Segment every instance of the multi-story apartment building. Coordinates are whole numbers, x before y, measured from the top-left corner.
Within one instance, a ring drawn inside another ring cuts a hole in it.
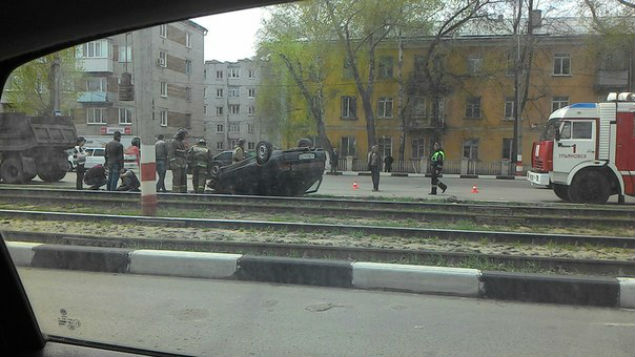
[[[203,90],[206,136],[209,148],[214,149],[218,152],[233,148],[241,137],[247,141],[246,149],[253,150],[260,137],[259,123],[256,105],[256,98],[258,94],[260,79],[260,72],[255,61],[244,59],[236,62],[205,61],[204,80],[205,86]]]
[[[135,31],[86,43],[77,47],[78,61],[83,74],[77,85],[79,90],[78,106],[71,112],[79,134],[86,137],[89,145],[101,145],[110,140],[112,132],[118,130],[124,134],[122,141],[126,142],[135,136],[140,136],[143,140],[153,142],[158,133],[170,138],[180,128],[187,128],[194,139],[204,137],[203,112],[203,86],[200,80],[203,76],[203,38],[208,30],[192,21],[181,21]],[[134,101],[121,101],[118,92],[123,72],[131,73],[134,92]]]
[[[440,140],[446,152],[447,168],[452,172],[507,173],[511,158],[514,120],[514,78],[510,56],[518,44],[510,32],[482,33],[472,32],[443,40],[439,60],[443,62],[445,92],[440,100],[438,120],[433,120],[432,107],[433,93],[412,91],[412,86],[427,87],[419,64],[431,42],[431,38],[417,37],[403,39],[403,64],[398,68],[399,50],[398,41],[387,39],[376,50],[376,66],[372,104],[375,119],[376,139],[382,153],[403,161],[401,170],[423,170],[434,139]],[[550,113],[554,110],[575,102],[593,102],[604,99],[607,92],[634,89],[633,69],[635,64],[633,43],[626,47],[618,46],[611,49],[597,47],[599,37],[581,19],[541,19],[536,15],[533,42],[533,61],[530,73],[528,100],[519,122],[522,160],[526,169],[529,164],[532,142],[537,140]],[[325,93],[330,93],[325,105],[326,134],[333,145],[339,149],[339,158],[353,163],[352,169],[364,169],[368,145],[367,128],[362,100],[353,80],[342,50],[333,50],[328,58],[330,71],[325,81]],[[367,65],[363,64],[359,66],[363,78],[367,78]],[[398,75],[400,71],[403,75],[402,82],[406,88],[401,93]],[[301,99],[291,105],[298,107],[305,105]],[[306,114],[302,112],[296,120],[301,121]],[[404,107],[405,118],[399,117]],[[403,158],[400,147],[403,143]],[[299,137],[307,134],[298,132]]]

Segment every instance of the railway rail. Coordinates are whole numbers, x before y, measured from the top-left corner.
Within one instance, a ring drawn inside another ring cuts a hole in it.
[[[558,244],[571,244],[575,245],[588,244],[607,247],[635,248],[635,237],[626,237],[587,235],[490,231],[416,228],[339,224],[330,224],[241,220],[170,217],[159,217],[59,212],[16,210],[0,210],[0,217],[63,221],[86,221],[90,222],[101,221],[115,223],[175,227],[219,228],[234,230],[238,229],[271,230],[285,232],[315,232],[347,234],[357,233],[415,238],[434,238],[452,240],[468,240],[477,241],[483,239],[494,242],[515,242],[537,244],[545,244],[550,242]]]
[[[272,213],[287,213],[292,212],[296,214],[344,217],[369,217],[387,219],[407,219],[445,221],[472,221],[478,223],[539,225],[591,227],[601,225],[616,227],[635,228],[635,206],[593,207],[581,205],[513,205],[435,202],[414,202],[350,199],[299,197],[273,197],[206,194],[169,194],[159,194],[160,207],[186,209],[205,209],[221,211],[252,211]],[[84,191],[44,189],[0,188],[0,200],[17,200],[28,202],[75,202],[87,205],[128,205],[135,208],[139,203],[139,194],[130,192]]]
[[[4,231],[3,235],[6,240],[36,242],[47,244],[55,244],[144,249],[179,250],[284,256],[299,256],[308,258],[337,259],[360,261],[364,260],[435,265],[440,263],[460,265],[474,264],[504,265],[509,269],[522,269],[529,266],[533,269],[537,269],[568,273],[622,276],[635,276],[635,263],[627,261],[578,259],[555,257],[543,257],[516,255],[507,255],[416,250],[324,246],[314,245],[214,241],[184,240],[180,239],[127,238],[72,234],[13,231]]]

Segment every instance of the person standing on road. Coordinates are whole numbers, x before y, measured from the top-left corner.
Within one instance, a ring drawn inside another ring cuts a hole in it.
[[[187,178],[186,171],[187,163],[186,158],[187,148],[184,140],[188,132],[184,129],[179,129],[175,135],[168,148],[169,168],[172,172],[173,178],[173,183],[172,192],[181,193],[187,193]]]
[[[85,138],[80,136],[77,140],[77,144],[74,149],[73,153],[73,158],[76,163],[76,190],[83,190],[83,181],[85,172],[86,152],[84,146],[86,141]]]
[[[121,134],[119,131],[115,131],[112,141],[107,144],[105,148],[105,166],[108,170],[108,175],[107,190],[112,191],[116,190],[119,179],[120,172],[123,167],[124,161],[124,156],[123,154],[124,150],[123,146],[120,142],[121,138]]]
[[[165,185],[165,177],[167,168],[167,164],[168,150],[166,142],[164,140],[164,136],[161,134],[157,136],[158,141],[155,144],[155,150],[156,170],[158,174],[158,180],[156,186],[156,192],[167,192]]]
[[[330,161],[330,169],[331,173],[333,173],[337,172],[338,160],[338,156],[337,149],[333,149],[333,153],[332,157]]]
[[[206,142],[205,139],[200,139],[197,144],[191,147],[188,151],[187,157],[189,166],[192,167],[192,182],[195,193],[204,193],[205,189],[207,175],[207,167],[209,162],[211,162],[211,157],[210,152],[206,146]]]
[[[368,168],[371,172],[371,176],[373,184],[373,191],[375,192],[379,191],[379,179],[381,168],[381,164],[382,160],[380,155],[378,145],[371,146],[371,150],[368,155]]]
[[[388,155],[384,160],[384,164],[385,164],[384,168],[385,172],[391,172],[392,168],[392,164],[394,161],[393,157],[390,155]]]
[[[237,145],[236,146],[232,155],[232,162],[234,163],[242,161],[245,159],[245,150],[244,152],[245,139],[240,138]]]
[[[447,187],[445,184],[438,179],[442,171],[445,154],[439,143],[435,142],[433,146],[434,152],[431,157],[431,190],[430,195],[437,195],[437,186],[441,188],[443,193],[446,191]]]

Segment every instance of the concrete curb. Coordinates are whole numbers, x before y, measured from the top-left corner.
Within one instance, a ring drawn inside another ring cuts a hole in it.
[[[635,308],[635,278],[611,278],[584,276],[569,276],[478,271],[474,269],[342,261],[216,253],[152,250],[140,250],[40,244],[20,242],[5,242],[16,265],[31,267],[121,273],[178,276],[197,278],[214,278],[348,288],[375,289],[533,302]]]

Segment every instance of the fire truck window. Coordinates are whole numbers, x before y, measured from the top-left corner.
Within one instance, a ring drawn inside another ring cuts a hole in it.
[[[591,139],[592,137],[592,122],[576,122],[574,123],[573,124],[573,138],[576,139]]]
[[[561,128],[560,135],[560,139],[571,139],[571,122],[569,121],[565,121],[562,126]]]

